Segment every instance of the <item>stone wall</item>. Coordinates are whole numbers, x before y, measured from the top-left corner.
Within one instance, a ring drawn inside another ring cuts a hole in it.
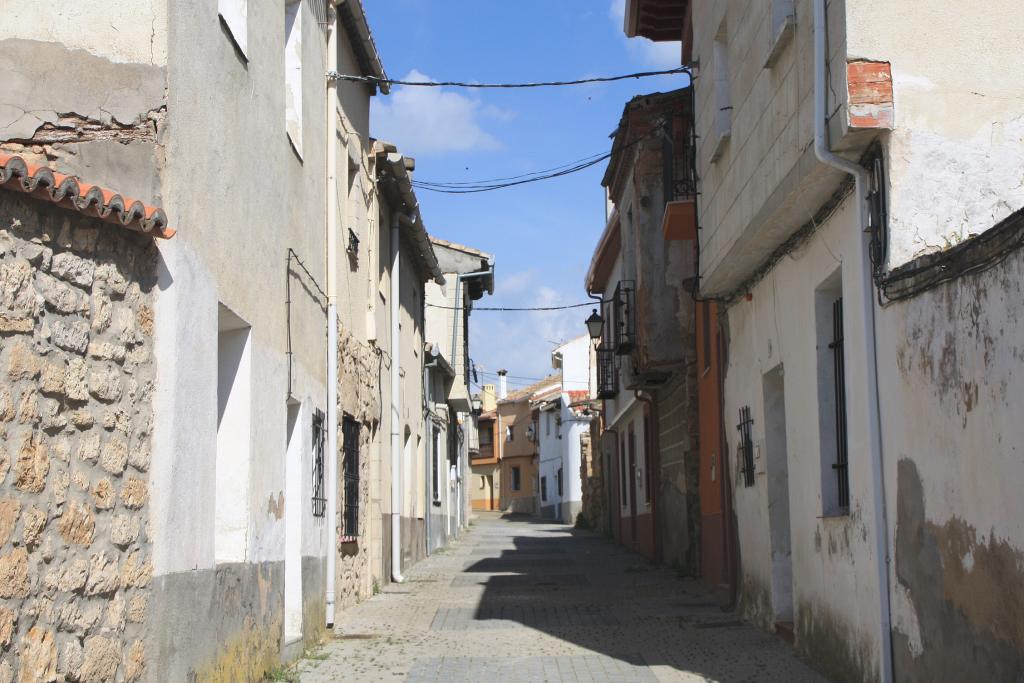
[[[150,440],[155,367],[152,350],[153,302],[157,253],[151,238],[7,192],[0,193],[0,649],[0,681],[132,681],[143,677],[146,664],[144,637],[151,572],[147,517]]]
[[[372,444],[382,438],[381,429],[382,416],[381,385],[389,380],[382,356],[376,349],[361,342],[344,329],[339,329],[339,365],[338,382],[339,436],[338,517],[339,531],[344,529],[345,492],[342,471],[344,456],[340,421],[346,413],[360,423],[360,471],[359,532],[357,541],[339,543],[336,570],[336,603],[339,611],[352,606],[372,595],[375,573],[369,548],[374,541],[371,531],[371,460]]]
[[[595,419],[591,424],[591,428],[583,433],[580,440],[581,455],[580,462],[580,476],[582,492],[582,514],[587,525],[592,529],[601,533],[608,533],[606,505],[603,492],[604,488],[601,460],[597,451],[593,446],[594,436],[599,422]]]

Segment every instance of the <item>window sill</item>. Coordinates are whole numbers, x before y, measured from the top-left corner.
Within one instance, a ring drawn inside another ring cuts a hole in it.
[[[825,520],[847,520],[850,516],[850,511],[846,508],[838,508],[824,512],[818,519]]]
[[[794,32],[795,26],[794,17],[790,16],[785,18],[776,35],[768,51],[764,65],[764,68],[771,68],[778,60]]]
[[[712,151],[711,162],[714,163],[720,159],[724,151],[726,145],[730,139],[732,131],[728,130],[718,134],[718,136]]]

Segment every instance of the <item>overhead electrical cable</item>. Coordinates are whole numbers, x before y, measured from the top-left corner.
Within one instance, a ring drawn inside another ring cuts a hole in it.
[[[335,71],[327,72],[326,76],[330,80],[339,80],[353,82],[361,82],[376,85],[380,84],[423,87],[457,87],[477,89],[514,89],[569,86],[625,80],[668,75],[691,74],[690,66],[681,66],[672,69],[638,72],[613,76],[593,77],[571,80],[507,83],[489,83],[454,81],[411,81],[363,75],[342,74]]]
[[[596,300],[584,303],[560,306],[528,307],[472,307],[471,311],[512,312],[553,311],[573,309],[587,307],[593,307],[599,304]],[[426,303],[426,307],[445,310],[462,310],[462,307],[455,307]]]
[[[585,170],[611,158],[615,150],[597,154],[551,168],[510,177],[476,181],[451,181],[443,182],[437,181],[413,180],[412,184],[415,188],[433,192],[452,194],[466,194],[486,192],[561,177]],[[620,153],[655,135],[661,134],[660,127],[654,126],[651,131],[640,136],[618,148]]]

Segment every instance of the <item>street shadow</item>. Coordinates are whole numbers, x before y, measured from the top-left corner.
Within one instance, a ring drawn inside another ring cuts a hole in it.
[[[760,680],[766,676],[788,681],[823,681],[781,639],[753,628],[732,612],[724,612],[709,591],[698,580],[683,577],[597,534],[544,520],[518,517],[485,522],[476,527],[473,547],[462,572],[453,579],[452,587],[484,587],[475,608],[455,607],[439,610],[433,630],[503,629],[525,627],[633,666],[639,663],[702,676],[715,681]]]

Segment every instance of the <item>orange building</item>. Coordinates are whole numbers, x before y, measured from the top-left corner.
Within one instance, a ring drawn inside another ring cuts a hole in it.
[[[481,414],[478,419],[479,440],[477,450],[470,453],[470,464],[472,475],[470,494],[472,509],[476,511],[500,510],[500,475],[497,427],[497,413],[494,408]]]

